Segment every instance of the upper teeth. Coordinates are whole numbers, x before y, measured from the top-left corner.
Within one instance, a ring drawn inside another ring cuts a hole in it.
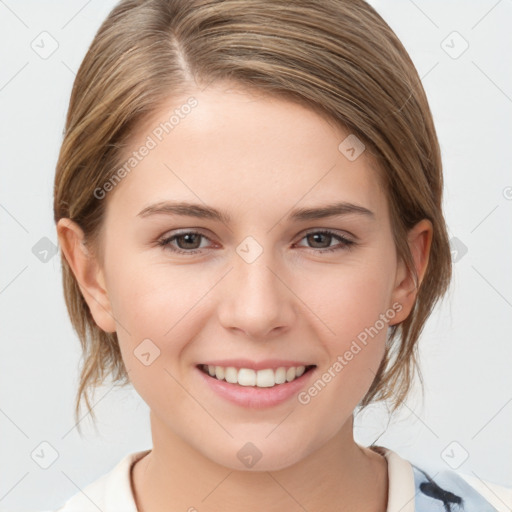
[[[280,367],[275,370],[271,369],[264,369],[256,371],[252,369],[244,368],[226,367],[207,365],[203,365],[204,370],[208,372],[210,376],[215,377],[220,380],[225,380],[229,383],[238,384],[244,386],[271,387],[277,384],[282,384],[286,382],[290,382],[299,377],[305,372],[305,366],[291,367],[288,368]]]

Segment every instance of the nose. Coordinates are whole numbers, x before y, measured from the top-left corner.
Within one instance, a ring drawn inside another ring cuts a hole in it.
[[[224,279],[222,299],[219,305],[218,311],[219,319],[225,329],[242,332],[249,338],[262,340],[277,336],[281,336],[296,322],[297,300],[288,283],[287,274],[272,255],[272,251],[265,251],[254,261],[250,262],[234,253],[233,268]]]

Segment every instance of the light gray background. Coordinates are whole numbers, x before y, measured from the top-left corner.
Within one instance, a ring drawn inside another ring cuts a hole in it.
[[[512,140],[512,79],[510,66],[512,1],[375,1],[371,2],[400,37],[416,65],[429,98],[441,144],[445,173],[445,205],[450,234],[454,239],[454,283],[446,299],[430,321],[420,342],[426,397],[422,404],[417,389],[400,415],[392,419],[386,434],[382,433],[388,422],[381,407],[373,407],[357,416],[357,439],[364,444],[374,440],[427,469],[448,469],[450,465],[458,470],[499,484],[512,486],[512,342],[510,333],[512,325],[512,180],[510,151]],[[0,71],[1,145],[0,232],[0,305],[2,341],[0,347],[0,511],[52,510],[111,468],[127,453],[151,447],[147,406],[131,388],[119,389],[107,384],[97,392],[95,406],[99,430],[96,434],[87,417],[81,423],[87,436],[80,438],[73,423],[73,403],[77,382],[80,346],[68,319],[62,295],[59,257],[41,252],[49,242],[58,243],[52,216],[52,184],[73,77],[96,31],[114,4],[112,0],[34,1],[0,0],[0,37],[2,52]],[[47,470],[38,465],[51,463],[52,450],[40,442],[50,443],[59,456]]]

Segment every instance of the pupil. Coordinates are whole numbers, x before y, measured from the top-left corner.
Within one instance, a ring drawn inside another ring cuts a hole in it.
[[[330,235],[320,233],[316,233],[314,234],[308,235],[314,239],[316,239],[313,243],[320,243],[321,245],[321,240],[320,242],[318,241],[318,237],[327,237],[327,239]],[[327,246],[329,245],[328,243]]]
[[[188,244],[192,243],[193,246],[194,244],[194,237],[197,237],[198,239],[198,235],[194,234],[186,234],[181,236],[182,239],[185,239],[185,244]],[[187,248],[191,248],[191,247],[184,247]],[[197,247],[193,247],[192,248],[196,248]],[[197,241],[196,242],[197,244]]]

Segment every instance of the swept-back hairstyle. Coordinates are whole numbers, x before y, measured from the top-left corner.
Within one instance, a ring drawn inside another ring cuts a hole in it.
[[[361,404],[387,399],[395,410],[405,399],[417,366],[416,355],[417,340],[432,309],[448,288],[451,275],[451,257],[442,207],[442,162],[433,120],[422,84],[408,53],[390,27],[373,8],[362,0],[123,0],[116,5],[97,32],[80,67],[73,86],[63,140],[56,171],[54,193],[54,219],[69,218],[82,227],[87,245],[102,259],[98,239],[108,198],[99,199],[94,191],[110,180],[121,164],[121,155],[131,134],[171,96],[185,94],[195,87],[228,80],[246,88],[296,101],[326,116],[330,121],[356,135],[365,144],[367,153],[377,162],[379,177],[387,195],[397,253],[414,275],[414,268],[407,241],[407,231],[422,219],[429,219],[434,227],[429,263],[412,311],[405,321],[389,329],[385,355],[372,385]],[[75,411],[77,419],[83,397],[91,414],[90,392],[108,376],[123,384],[129,383],[115,333],[105,333],[96,324],[67,261],[61,252],[64,294],[69,314],[82,346],[83,358]]]

